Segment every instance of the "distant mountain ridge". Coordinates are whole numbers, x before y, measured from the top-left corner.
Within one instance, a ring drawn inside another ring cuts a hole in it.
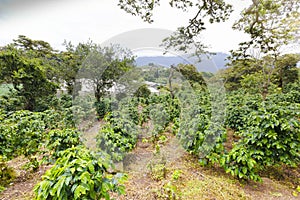
[[[165,67],[169,67],[172,65],[176,65],[180,63],[185,64],[192,64],[196,65],[199,71],[216,73],[219,69],[221,69],[225,68],[227,62],[226,59],[229,55],[225,53],[221,53],[219,52],[214,55],[210,56],[212,58],[210,59],[206,57],[208,56],[203,55],[201,59],[202,61],[199,63],[197,63],[197,58],[193,57],[189,58],[188,56],[179,57],[181,56],[141,56],[136,59],[136,65],[139,67],[143,66],[147,66],[150,63],[163,66]]]

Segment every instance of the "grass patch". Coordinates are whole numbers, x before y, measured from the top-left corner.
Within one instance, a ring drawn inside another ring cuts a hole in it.
[[[247,200],[252,198],[249,196],[234,183],[234,181],[223,177],[216,177],[208,175],[205,175],[205,179],[204,177],[203,180],[196,179],[192,179],[185,183],[185,186],[181,188],[181,198],[184,199],[221,199],[228,200],[232,199]]]
[[[286,165],[281,165],[279,166],[272,166],[266,167],[266,169],[260,173],[260,176],[265,177],[267,177],[273,180],[275,180],[279,182],[284,185],[288,186],[290,188],[295,188],[300,185],[300,165],[294,168]]]

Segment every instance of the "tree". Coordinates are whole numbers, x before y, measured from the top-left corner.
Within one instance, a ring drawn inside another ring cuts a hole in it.
[[[240,48],[236,51],[232,52],[234,57],[241,58],[252,57],[252,50],[256,50],[263,56],[267,55],[271,55],[276,58],[281,52],[281,47],[295,41],[297,38],[298,33],[300,29],[300,24],[299,20],[300,14],[299,10],[300,6],[300,0],[252,0],[252,4],[246,9],[241,13],[241,18],[235,23],[233,27],[234,29],[242,31],[250,36],[250,40],[242,43],[240,43]]]
[[[192,48],[196,48],[195,54],[199,55],[203,53],[207,53],[206,46],[200,41],[197,38],[202,31],[205,30],[205,19],[209,18],[208,19],[210,23],[219,22],[227,20],[229,16],[232,11],[232,6],[228,4],[223,0],[203,0],[199,1],[189,0],[169,0],[170,7],[174,8],[179,9],[185,12],[194,12],[196,7],[197,10],[194,15],[194,17],[190,19],[187,26],[180,27],[170,36],[164,40],[162,45],[166,47],[167,49],[171,48],[175,48],[175,50],[186,52]],[[138,0],[134,1],[130,0],[119,0],[119,7],[128,13],[139,17],[146,22],[151,23],[153,22],[153,12],[156,7],[160,6],[160,0]]]
[[[188,64],[180,64],[175,68],[176,70],[176,71],[182,74],[184,78],[188,80],[191,86],[193,87],[197,84],[201,85],[205,85],[205,82],[201,73],[197,71],[196,67],[194,65]]]
[[[14,39],[12,45],[22,53],[22,55],[31,59],[36,58],[38,58],[45,69],[47,78],[54,81],[57,81],[58,65],[59,67],[58,59],[57,55],[58,57],[57,51],[53,49],[49,43],[41,40],[33,40],[23,35],[19,35],[17,39]]]
[[[245,56],[249,54],[248,50],[253,47],[258,48],[264,52],[277,52],[279,47],[283,44],[288,44],[299,29],[299,14],[300,0],[251,0],[252,4],[241,13],[241,18],[232,26],[236,30],[240,30],[250,35],[250,41],[241,43],[239,49],[233,52],[235,57]],[[207,46],[197,38],[206,28],[205,23],[209,23],[222,22],[227,20],[234,8],[224,0],[201,0],[197,1],[191,0],[168,0],[170,7],[181,10],[185,12],[196,12],[190,19],[186,26],[180,27],[170,36],[163,41],[162,45],[168,49],[173,48],[177,51],[187,52],[195,47],[195,54],[199,55],[207,52]],[[149,0],[145,1],[141,0],[119,0],[119,7],[128,13],[139,17],[149,23],[153,23],[153,13],[156,7],[160,6],[160,0]]]
[[[253,74],[259,71],[261,66],[257,66],[254,59],[245,59],[243,60],[239,60],[232,62],[231,62],[229,67],[225,69],[221,69],[218,73],[218,77],[219,75],[224,81],[226,90],[231,91],[239,89],[241,86],[241,82],[244,76]]]
[[[25,51],[23,52],[27,52],[31,51],[33,57],[34,56],[46,58],[50,58],[51,55],[54,55],[55,52],[49,43],[46,42],[41,40],[33,40],[23,35],[19,35],[18,38],[13,40],[13,46],[17,47],[19,49]]]
[[[221,76],[225,79],[225,87],[229,90],[235,90],[239,88],[243,88],[249,91],[261,93],[263,98],[267,96],[269,88],[277,89],[276,88],[284,89],[284,87],[290,83],[296,82],[299,80],[298,75],[298,71],[297,64],[300,59],[300,54],[284,54],[286,55],[279,56],[274,64],[274,66],[269,63],[274,63],[274,58],[269,55],[264,57],[260,59],[256,58],[242,59],[232,62],[230,67],[220,72]]]
[[[276,82],[279,88],[284,88],[284,86],[290,83],[294,83],[294,82],[298,81],[299,77],[299,71],[297,67],[297,64],[300,60],[300,55],[298,54],[285,54],[287,55],[283,55],[278,58],[275,68],[275,77],[277,81]]]
[[[80,43],[76,46],[75,46],[70,42],[65,41],[64,46],[66,47],[66,51],[61,51],[59,54],[59,76],[60,80],[65,82],[67,91],[69,95],[73,95],[73,97],[78,96],[78,92],[80,91],[81,87],[80,81],[79,83],[76,78],[82,66],[83,61],[84,61],[90,52],[92,48],[94,48],[95,44],[93,44],[93,42],[89,40],[85,43]]]
[[[0,51],[0,80],[3,82],[12,84],[15,90],[15,94],[23,100],[24,104],[24,109],[32,111],[36,109],[37,101],[46,97],[56,94],[57,84],[48,79],[47,74],[47,67],[45,67],[43,60],[39,58],[32,58],[28,56],[24,55],[22,50],[18,49],[11,45],[8,45]]]
[[[59,75],[60,81],[64,82],[68,94],[71,95],[77,96],[79,91],[81,87],[79,84],[77,88],[75,88],[76,82],[76,76],[80,68],[80,63],[77,61],[79,60],[77,56],[72,52],[68,51],[63,51],[59,53],[59,59],[60,67]]]
[[[233,28],[242,31],[250,36],[250,40],[239,44],[239,49],[232,52],[231,61],[235,62],[239,60],[254,59],[261,66],[260,69],[262,73],[262,77],[264,77],[262,87],[262,96],[264,100],[269,92],[269,88],[272,84],[272,77],[276,71],[276,66],[278,65],[279,59],[283,52],[281,49],[286,45],[293,43],[297,40],[297,36],[300,29],[299,23],[300,11],[299,13],[300,4],[300,0],[252,0],[252,4],[242,12],[242,17],[234,24]]]
[[[124,49],[117,45],[112,45],[108,47],[101,47],[98,45],[96,45],[91,48],[89,55],[87,56],[79,73],[80,74],[78,78],[82,78],[86,79],[93,89],[96,100],[96,103],[101,103],[101,100],[111,87],[117,83],[115,82],[127,72],[134,67],[133,64],[134,58],[129,51]],[[121,87],[120,85],[116,85],[116,87]]]
[[[134,94],[134,96],[138,97],[147,98],[151,95],[151,91],[149,89],[146,84],[144,84],[138,88]]]
[[[15,96],[16,95],[21,98],[24,104],[24,108],[30,110],[35,110],[39,101],[55,94],[58,87],[57,80],[57,52],[47,42],[40,40],[33,40],[25,36],[21,35],[18,38],[13,40],[13,43],[6,46],[1,49],[0,56],[1,63],[0,64],[0,77],[2,82],[13,84]]]

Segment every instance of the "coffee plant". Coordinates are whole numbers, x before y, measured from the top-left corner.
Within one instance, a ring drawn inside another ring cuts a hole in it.
[[[284,93],[283,93],[285,97],[285,101],[297,103],[300,103],[300,83],[299,81],[295,83],[291,83],[285,86],[283,90]]]
[[[18,111],[6,116],[5,119],[1,119],[0,130],[0,155],[9,159],[17,156],[22,155],[28,156],[34,154],[39,151],[39,148],[45,136],[44,132],[45,130],[45,124],[43,120],[42,121],[43,117],[41,113],[33,113],[29,111]]]
[[[94,104],[96,109],[97,115],[98,118],[100,119],[104,118],[105,115],[109,112],[111,112],[111,106],[112,102],[110,98],[102,98],[100,102],[95,102]]]
[[[259,102],[261,102],[261,98],[257,95],[248,96],[248,95],[243,93],[243,92],[239,93],[233,92],[227,97],[226,116],[226,126],[234,130],[240,130],[246,127],[247,120],[248,116],[248,114],[254,110],[257,110]]]
[[[107,115],[104,119],[106,123],[100,130],[97,136],[97,146],[106,152],[111,155],[114,160],[122,160],[124,153],[130,151],[135,147],[137,140],[137,126],[131,121],[129,116],[125,114],[118,111],[116,111]]]
[[[208,164],[208,162],[212,163],[216,163],[224,149],[223,143],[226,139],[226,134],[225,129],[214,123],[210,121],[207,115],[200,113],[192,117],[186,117],[185,119],[181,119],[177,135],[181,142],[184,148],[190,153],[199,156],[200,160],[199,160],[202,165]]]
[[[264,169],[267,166],[272,166],[284,164],[296,167],[300,160],[300,137],[299,104],[288,105],[276,104],[273,102],[263,102],[257,111],[254,111],[248,114],[246,127],[238,133],[242,138],[236,143],[231,151],[220,160],[220,164],[225,168],[226,172],[231,173],[231,174],[240,178],[249,178],[255,180],[261,180],[258,174],[259,171]]]
[[[58,110],[56,109],[52,109],[42,112],[43,116],[43,121],[45,122],[46,128],[47,129],[49,130],[54,129],[74,128],[75,126],[75,118],[73,112],[74,107],[69,107],[71,108],[63,108]]]
[[[139,125],[142,126],[143,124],[144,123],[148,121],[149,121],[150,117],[150,108],[149,106],[144,104],[144,105],[141,106],[142,109],[140,113],[139,114]]]
[[[60,157],[55,163],[53,167],[42,176],[42,181],[35,186],[34,190],[36,195],[35,200],[51,200],[84,199],[91,200],[104,198],[106,199],[110,199],[110,192],[116,192],[119,194],[124,194],[124,187],[122,184],[127,177],[122,174],[118,174],[112,175],[108,173],[108,169],[111,167],[106,157],[97,156],[82,146],[76,146],[78,147],[73,147],[61,152]]]
[[[156,141],[159,137],[162,134],[169,123],[170,121],[170,117],[167,111],[164,107],[164,105],[159,104],[155,104],[150,106],[150,111],[149,115],[154,127],[153,128],[152,132],[152,136],[155,140]]]
[[[123,111],[124,113],[124,111],[129,114],[130,119],[134,124],[138,125],[139,123],[139,118],[138,107],[139,103],[136,98],[132,98],[132,99],[129,100],[131,101],[127,101],[125,105],[124,103],[121,108]]]
[[[47,135],[46,143],[46,147],[51,151],[53,152],[52,156],[55,158],[58,158],[60,152],[72,147],[72,146],[76,146],[82,144],[81,140],[80,139],[80,133],[77,131],[73,129],[65,129],[61,130],[55,129],[56,130],[51,130]]]
[[[2,156],[0,155],[0,186],[0,194],[2,189],[3,189],[16,178],[16,173],[13,168],[8,166],[6,162],[4,160]]]

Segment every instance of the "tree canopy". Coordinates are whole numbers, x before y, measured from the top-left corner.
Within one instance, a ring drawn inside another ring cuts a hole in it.
[[[251,0],[251,4],[242,11],[241,18],[237,20],[233,27],[236,30],[242,31],[249,35],[251,39],[241,43],[239,49],[232,51],[234,57],[249,57],[249,50],[254,49],[258,50],[264,53],[273,54],[279,51],[281,46],[287,44],[295,39],[296,34],[299,30],[299,14],[300,0]],[[224,0],[169,0],[169,6],[175,9],[179,9],[185,12],[194,12],[195,14],[189,20],[186,26],[179,27],[172,35],[165,39],[162,44],[167,49],[174,48],[175,50],[187,52],[192,48],[196,48],[196,54],[207,53],[207,44],[197,38],[206,28],[206,23],[217,23],[225,21],[228,19],[233,10],[233,6]],[[147,1],[139,0],[134,1],[128,0],[119,0],[119,7],[128,13],[139,17],[143,20],[149,23],[153,23],[153,13],[160,4],[161,0],[151,0]]]
[[[101,100],[108,91],[116,82],[120,77],[133,68],[134,58],[128,50],[124,49],[117,45],[112,45],[108,47],[102,47],[98,45],[93,45],[95,46],[91,47],[89,55],[87,56],[82,65],[78,78],[85,78],[93,88],[95,96],[97,102],[100,102]]]
[[[13,94],[23,99],[24,109],[31,110],[35,110],[39,100],[55,94],[58,86],[54,80],[55,76],[55,71],[53,66],[54,61],[52,60],[55,56],[53,50],[49,44],[42,41],[32,40],[24,36],[19,36],[19,38],[15,40],[13,44],[8,45],[0,50],[0,80],[5,83],[12,84],[14,89]]]

